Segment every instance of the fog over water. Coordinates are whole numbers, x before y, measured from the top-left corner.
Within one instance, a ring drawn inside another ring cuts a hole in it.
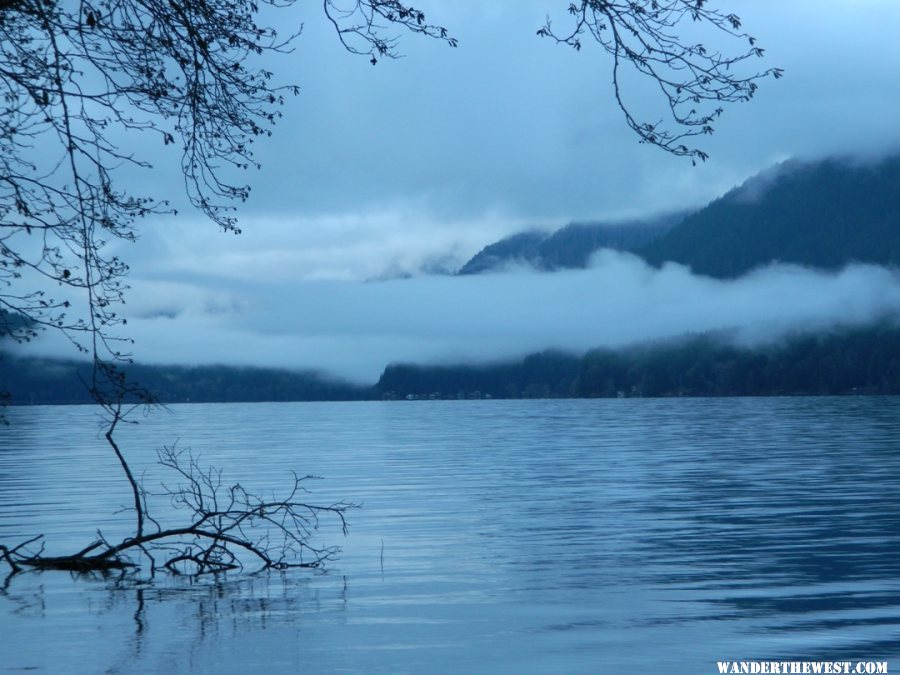
[[[658,270],[631,255],[602,250],[589,269],[544,273],[522,268],[475,276],[432,276],[377,282],[326,280],[287,284],[278,281],[212,280],[198,276],[177,282],[135,277],[128,307],[136,360],[146,363],[215,363],[321,369],[354,380],[371,383],[390,362],[477,362],[517,357],[549,347],[580,352],[599,346],[619,346],[694,332],[733,330],[733,338],[750,345],[777,339],[792,331],[824,330],[843,325],[856,325],[900,314],[900,273],[876,266],[852,265],[834,274],[787,265],[773,265],[736,280],[717,280],[693,274],[686,267],[671,263]],[[61,346],[44,337],[27,348],[29,352],[57,353]]]
[[[153,451],[164,446],[187,449],[260,495],[280,494],[289,468],[319,476],[311,503],[356,502],[349,538],[325,522],[315,541],[346,546],[327,574],[279,571],[121,583],[118,578],[28,572],[0,581],[0,670],[44,672],[301,672],[598,672],[713,673],[718,659],[900,659],[900,453],[900,396],[758,397],[181,404],[115,429],[135,474],[152,486],[169,485]],[[109,329],[139,364],[222,364],[318,370],[369,385],[392,363],[485,363],[555,348],[576,353],[709,332],[748,347],[770,345],[802,331],[820,334],[887,319],[900,327],[900,270],[855,263],[832,273],[777,262],[733,280],[712,279],[672,263],[656,269],[632,254],[600,250],[586,269],[543,272],[518,265],[471,277],[451,274],[483,247],[519,231],[555,230],[573,222],[613,222],[699,208],[781,161],[896,153],[900,149],[899,0],[727,0],[718,8],[739,14],[766,56],[735,64],[737,77],[778,66],[785,78],[764,81],[752,101],[728,108],[699,146],[711,156],[698,166],[637,141],[616,104],[609,56],[589,41],[577,52],[534,35],[547,20],[570,26],[566,1],[416,2],[415,6],[459,38],[459,49],[404,34],[395,61],[347,54],[318,3],[297,3],[274,20],[282,37],[303,26],[295,51],[260,61],[279,84],[298,84],[273,137],[258,145],[260,169],[238,174],[253,194],[236,212],[242,235],[222,234],[186,203],[180,148],[132,131],[105,138],[153,167],[121,166],[116,186],[170,201],[179,216],[150,215],[137,222],[139,242],[112,241],[101,248],[130,265],[120,324]],[[20,405],[3,411],[11,423],[0,435],[0,542],[9,546],[44,532],[50,555],[80,550],[97,537],[131,537],[134,516],[122,508],[133,496],[98,427],[98,407]],[[70,341],[52,329],[26,345],[2,345],[25,356],[78,357]],[[25,269],[20,285],[72,303],[69,321],[85,310],[85,296]],[[641,120],[659,115],[658,91],[623,77]],[[176,525],[171,494],[159,496],[150,513]],[[750,202],[765,191],[773,174],[746,185],[739,198]],[[41,235],[25,234],[23,254],[47,255]]]
[[[390,361],[492,360],[552,347],[578,351],[699,331],[740,329],[740,340],[763,341],[797,328],[816,329],[898,313],[900,289],[896,273],[869,267],[851,267],[834,275],[778,265],[736,281],[713,281],[673,265],[658,271],[631,257],[603,252],[590,270],[543,274],[521,269],[472,278],[421,275],[422,271],[453,270],[484,246],[514,232],[535,228],[554,229],[572,221],[607,220],[699,207],[780,160],[890,151],[900,147],[895,111],[900,104],[895,74],[900,45],[884,27],[898,24],[900,5],[892,0],[771,3],[736,0],[730,5],[767,52],[749,68],[783,67],[784,79],[764,82],[751,102],[730,108],[704,145],[711,158],[699,167],[639,143],[628,130],[610,90],[610,62],[591,44],[578,53],[535,37],[548,12],[562,25],[567,13],[540,0],[517,3],[423,3],[421,8],[460,38],[459,50],[406,36],[400,45],[404,58],[377,64],[345,53],[318,7],[302,5],[283,24],[304,27],[295,52],[270,64],[278,77],[301,85],[273,139],[258,148],[262,171],[246,173],[254,194],[238,213],[243,235],[222,235],[184,204],[178,158],[167,146],[140,147],[155,168],[147,173],[123,168],[125,179],[172,201],[182,211],[177,218],[147,218],[137,245],[111,244],[132,269],[122,336],[135,339],[134,357],[148,363],[226,363],[322,369],[371,383]],[[45,334],[24,353],[76,356],[70,343]],[[421,274],[410,279],[366,283],[406,273]],[[636,93],[638,105],[657,105]]]
[[[131,586],[113,577],[70,577],[67,573],[19,574],[0,596],[0,653],[7,672],[83,673],[430,673],[665,673],[673,675],[716,673],[719,659],[889,661],[892,674],[899,662],[900,482],[900,397],[756,398],[384,402],[178,405],[120,430],[136,471],[152,485],[172,477],[153,465],[153,449],[178,437],[232,481],[260,494],[281,494],[290,468],[325,477],[310,487],[313,504],[345,499],[364,505],[350,514],[350,536],[342,538],[338,524],[324,518],[314,541],[345,547],[325,574],[300,571],[156,578],[153,584]],[[92,541],[99,525],[108,537],[128,536],[128,486],[97,433],[96,414],[89,406],[24,406],[11,409],[12,424],[0,437],[0,508],[0,542],[44,532],[50,552],[70,552]],[[150,501],[162,523],[174,523],[169,499]]]

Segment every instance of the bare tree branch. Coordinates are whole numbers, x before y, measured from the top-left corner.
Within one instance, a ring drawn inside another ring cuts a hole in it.
[[[338,551],[310,543],[322,515],[335,516],[345,532],[347,503],[317,506],[301,501],[305,479],[294,476],[292,487],[282,499],[262,500],[236,484],[226,487],[217,471],[201,468],[192,456],[165,449],[159,461],[184,481],[163,494],[188,514],[188,525],[163,529],[147,509],[153,495],[138,483],[114,434],[134,406],[152,404],[152,395],[125,378],[120,366],[130,362],[129,339],[118,334],[126,322],[118,307],[124,302],[128,265],[111,251],[110,242],[135,240],[143,217],[174,212],[166,200],[127,191],[118,180],[122,166],[150,169],[148,161],[117,145],[117,138],[136,133],[180,152],[185,191],[191,204],[226,232],[240,233],[234,209],[249,198],[250,186],[234,179],[235,173],[257,166],[252,147],[257,139],[271,136],[286,96],[299,92],[296,86],[279,86],[255,57],[288,51],[301,26],[282,37],[273,27],[259,25],[259,0],[0,0],[0,337],[26,343],[48,328],[62,333],[94,364],[86,387],[107,416],[105,438],[130,485],[135,515],[135,534],[114,545],[102,537],[72,555],[49,557],[28,548],[41,538],[0,549],[0,556],[15,574],[25,568],[95,571],[133,568],[142,557],[171,571],[213,572],[240,567],[246,554],[268,567],[318,566]],[[587,34],[611,56],[614,94],[627,122],[641,140],[674,154],[704,160],[707,153],[686,144],[695,136],[711,133],[724,104],[750,100],[762,77],[781,75],[777,68],[740,76],[742,62],[763,54],[735,16],[707,8],[707,0],[581,0],[568,6],[575,23],[569,33],[556,34],[548,21],[537,33],[579,50]],[[428,22],[423,12],[399,0],[323,0],[322,7],[343,47],[372,61],[398,57],[398,30],[458,46],[445,27]],[[621,75],[626,65],[658,88],[670,116],[669,123],[644,121],[632,110]],[[678,32],[688,21],[750,46],[730,56],[681,39]],[[295,0],[261,0],[271,7],[289,7]]]
[[[324,516],[337,519],[343,533],[347,534],[346,512],[356,506],[343,502],[326,505],[315,505],[300,499],[306,492],[304,484],[314,477],[293,475],[288,491],[280,498],[264,499],[247,491],[239,484],[225,485],[218,470],[202,467],[191,453],[165,447],[159,454],[159,463],[181,479],[177,486],[163,486],[162,492],[150,493],[141,488],[141,497],[137,511],[143,515],[146,508],[146,497],[168,499],[177,510],[188,512],[187,525],[165,528],[160,527],[155,519],[146,518],[156,524],[156,531],[142,531],[115,544],[107,542],[102,536],[78,552],[62,556],[43,556],[42,551],[32,552],[27,547],[42,538],[35,537],[12,548],[0,546],[0,559],[6,560],[12,574],[27,568],[87,572],[136,569],[142,557],[149,559],[151,575],[158,567],[177,574],[204,574],[242,568],[248,557],[262,567],[278,569],[319,567],[341,551],[337,546],[316,546],[312,540]]]
[[[450,36],[446,28],[428,23],[423,12],[398,0],[323,0],[323,10],[334,27],[338,37],[345,49],[352,53],[369,56],[371,64],[376,65],[379,57],[395,58],[399,56],[397,49],[399,38],[396,34],[387,34],[390,27],[397,26],[410,32],[446,42],[450,47],[458,47],[458,40]]]
[[[742,31],[741,19],[735,14],[709,8],[707,0],[581,0],[568,6],[575,24],[565,33],[556,33],[549,18],[536,34],[581,51],[586,35],[612,57],[612,80],[615,99],[629,126],[644,143],[649,143],[675,155],[690,157],[693,162],[707,160],[708,154],[696,147],[689,146],[693,137],[712,134],[726,104],[749,101],[757,91],[759,80],[769,77],[781,78],[782,70],[775,67],[739,75],[739,67],[747,60],[764,56],[754,37]],[[639,119],[624,90],[621,71],[628,66],[643,79],[656,85],[670,119],[653,121]],[[724,36],[729,42],[743,45],[730,55],[686,40],[679,33],[688,23],[698,23],[711,37]]]

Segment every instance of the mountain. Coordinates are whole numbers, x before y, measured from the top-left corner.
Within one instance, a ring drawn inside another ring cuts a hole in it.
[[[734,278],[773,262],[793,263],[832,271],[854,262],[900,267],[900,155],[876,161],[865,162],[834,158],[813,162],[787,161],[755,176],[696,212],[675,214],[624,223],[573,223],[553,233],[532,231],[516,234],[485,247],[462,267],[457,274],[476,274],[498,269],[509,264],[526,264],[543,271],[586,267],[592,255],[601,247],[632,252],[658,267],[669,260],[689,266],[695,273],[720,278]]]
[[[344,382],[314,371],[297,372],[283,369],[225,366],[155,366],[134,364],[123,367],[129,380],[146,388],[161,403],[200,402],[315,401],[363,400],[372,397],[372,388]],[[31,357],[20,357],[0,351],[0,393],[9,393],[9,402],[16,404],[58,404],[91,403],[91,398],[84,383],[90,380],[90,364],[83,362]]]
[[[392,364],[386,368],[375,387],[375,391],[384,399],[410,398],[420,399],[507,398],[562,398],[572,396],[581,358],[570,354],[550,350],[527,356],[523,360],[480,365],[438,365]]]
[[[518,360],[476,365],[389,364],[374,387],[354,385],[311,372],[216,366],[183,367],[134,365],[127,368],[127,375],[153,392],[161,403],[192,402],[318,401],[389,399],[424,399],[709,396],[900,394],[900,323],[887,319],[866,326],[837,328],[817,333],[798,333],[776,343],[754,347],[737,345],[728,333],[695,334],[618,349],[595,349],[582,356],[547,350]],[[10,391],[12,404],[91,403],[83,382],[89,375],[88,363],[17,357],[0,352],[0,392]]]
[[[427,365],[395,364],[386,368],[374,389],[384,399],[508,398],[720,396],[900,394],[900,326],[888,320],[867,326],[838,328],[820,333],[799,333],[775,343],[754,348],[735,344],[727,333],[696,334],[619,349],[596,349],[581,357],[555,352],[534,354],[522,360],[491,364]]]
[[[541,244],[549,237],[549,233],[538,231],[529,231],[512,235],[485,247],[462,266],[457,273],[461,275],[476,274],[498,269],[509,263],[526,263],[535,260],[539,257]]]
[[[15,340],[18,337],[27,337],[33,333],[34,329],[34,322],[27,317],[19,313],[10,311],[0,308],[0,340],[9,337]]]
[[[607,248],[626,251],[634,251],[646,245],[663,235],[685,217],[684,212],[619,223],[572,223],[554,232],[529,231],[513,235],[485,247],[460,268],[458,275],[477,274],[498,269],[510,264],[526,264],[543,271],[586,267],[592,254],[602,248]]]
[[[789,162],[762,173],[688,217],[661,237],[636,251],[654,266],[671,260],[686,265],[696,273],[719,278],[735,278],[755,268],[777,261],[833,270],[854,262],[893,266],[900,265],[900,155],[865,164],[833,159],[816,162]]]

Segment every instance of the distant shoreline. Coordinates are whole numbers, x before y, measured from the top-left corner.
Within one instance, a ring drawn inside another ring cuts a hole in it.
[[[516,360],[487,364],[424,365],[420,364],[390,364],[374,385],[352,384],[315,371],[225,366],[129,366],[124,369],[129,378],[152,392],[160,403],[217,403],[414,400],[633,398],[900,395],[900,326],[889,320],[868,326],[797,335],[772,344],[753,348],[735,345],[724,335],[700,334],[619,349],[596,349],[581,355],[549,350]],[[88,363],[0,355],[0,389],[10,395],[10,405],[69,405],[93,402],[82,383],[90,372]]]

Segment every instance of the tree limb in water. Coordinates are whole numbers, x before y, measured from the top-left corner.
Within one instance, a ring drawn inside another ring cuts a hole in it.
[[[93,572],[137,569],[142,559],[149,560],[151,574],[161,568],[175,574],[204,574],[242,568],[250,560],[265,569],[318,568],[341,552],[337,546],[317,546],[311,541],[324,516],[336,518],[345,536],[347,532],[346,512],[355,506],[342,501],[324,506],[304,501],[305,483],[315,477],[293,474],[290,488],[279,498],[265,499],[249,492],[239,484],[225,485],[220,470],[202,467],[190,452],[165,447],[159,454],[159,464],[175,473],[181,481],[177,486],[163,486],[161,493],[150,494],[141,487],[137,510],[142,514],[141,523],[153,523],[154,529],[144,529],[118,543],[110,543],[98,532],[98,539],[76,553],[60,556],[44,556],[42,543],[39,551],[31,552],[30,546],[43,541],[42,536],[34,537],[12,548],[0,545],[0,558],[8,564],[13,574],[29,569]],[[175,509],[189,511],[188,525],[163,529],[146,511],[147,497],[167,497]]]

